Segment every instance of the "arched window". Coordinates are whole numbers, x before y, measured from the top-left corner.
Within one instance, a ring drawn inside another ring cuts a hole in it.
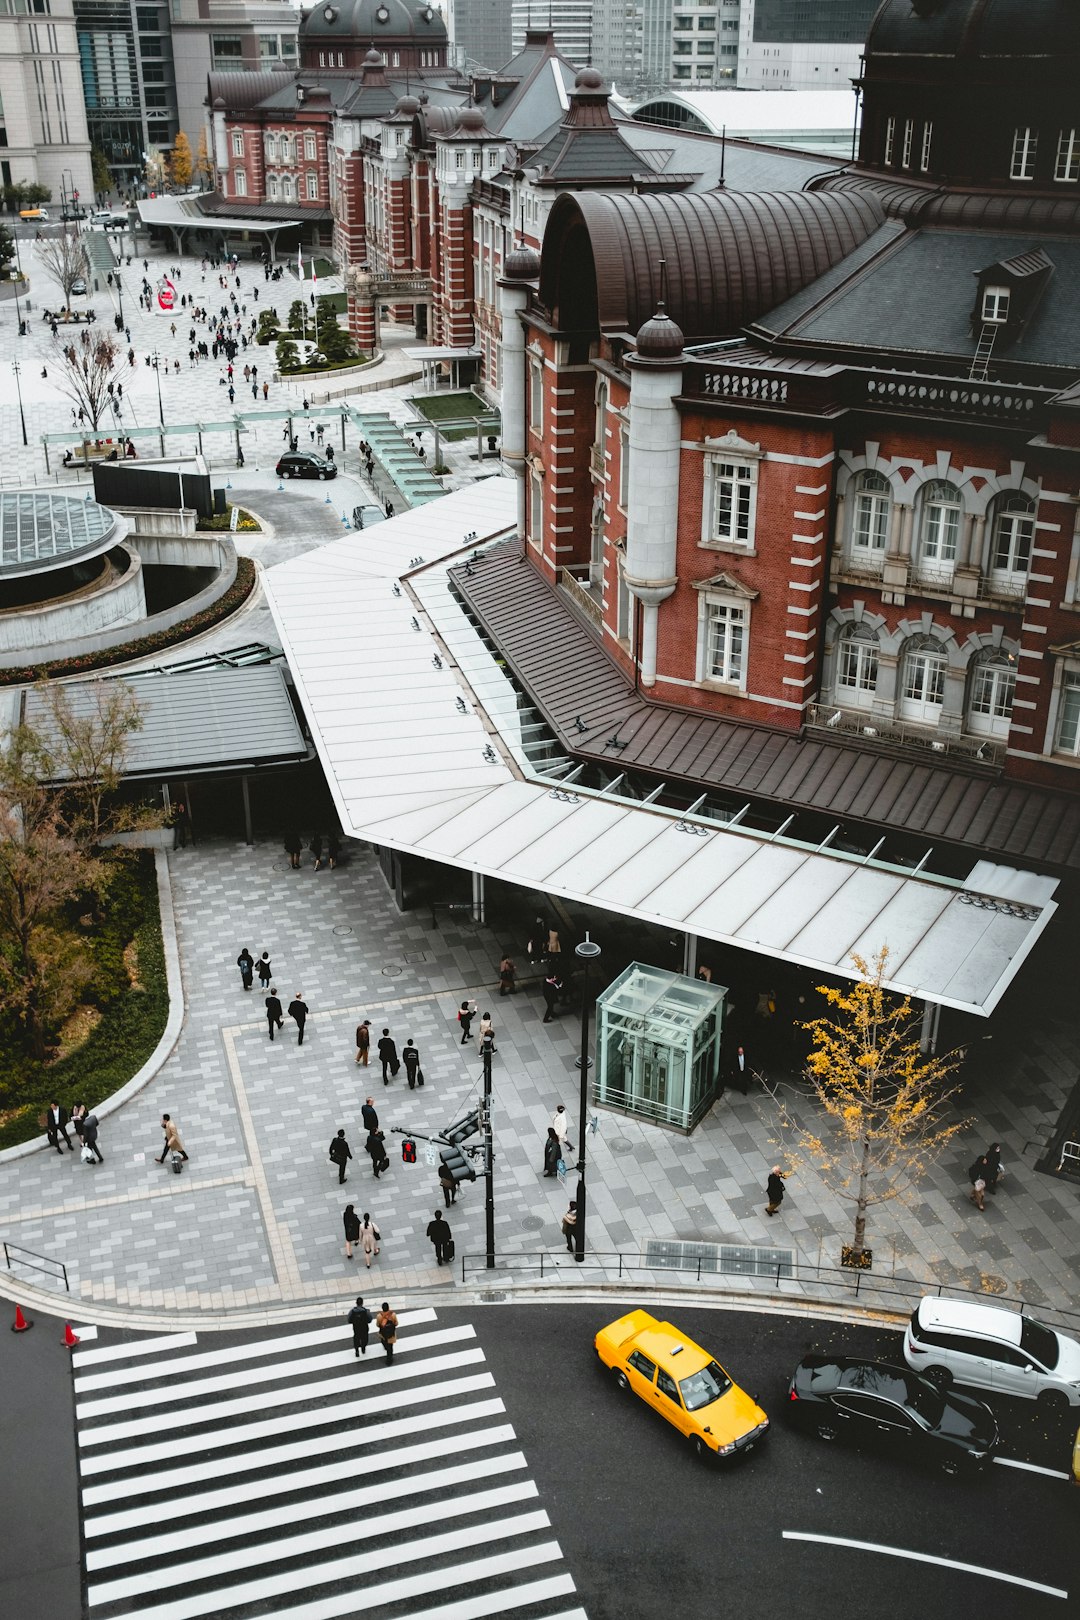
[[[606,441],[606,419],[609,397],[609,389],[606,379],[600,378],[597,383],[595,399],[595,440],[594,461],[597,471],[603,472]]]
[[[967,729],[973,733],[1000,738],[1008,737],[1016,683],[1016,658],[999,648],[979,655],[973,662],[969,678],[967,710]]]
[[[845,628],[838,640],[835,683],[836,701],[849,707],[870,708],[877,688],[879,650],[877,634],[866,625],[853,624]]]
[[[873,470],[867,470],[860,473],[854,482],[855,491],[852,512],[851,547],[856,559],[879,561],[886,547],[891,515],[891,486],[883,474]]]
[[[1030,561],[1035,518],[1035,503],[1031,498],[1019,491],[1002,496],[995,505],[992,529],[990,556],[990,572],[998,581],[1023,583],[1026,579]]]
[[[953,484],[943,481],[932,481],[926,485],[922,496],[920,538],[918,557],[919,572],[931,577],[951,577],[958,550],[962,501],[961,493]]]
[[[917,723],[937,726],[944,701],[947,660],[945,651],[941,644],[929,636],[917,636],[909,644],[904,654],[900,703],[900,718]]]

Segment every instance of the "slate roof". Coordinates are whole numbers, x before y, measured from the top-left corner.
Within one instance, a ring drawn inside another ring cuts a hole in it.
[[[495,106],[488,88],[490,77],[481,75],[477,80],[475,102],[484,112],[487,131],[510,140],[528,140],[553,127],[561,120],[569,104],[568,98],[578,72],[578,68],[558,52],[550,36],[529,35],[524,49],[494,77],[500,84],[517,81],[516,87]]]
[[[1005,858],[1055,869],[1080,870],[1080,799],[1003,779],[991,773],[778,731],[644,700],[562,595],[533,566],[523,566],[519,539],[491,549],[472,574],[452,570],[454,583],[568,754],[615,769],[645,772],[659,780],[681,781],[794,810],[819,812],[844,821],[912,834],[931,842],[979,850],[990,860]],[[605,742],[615,734],[627,745],[616,753],[605,750]],[[587,725],[587,735],[577,732],[577,716]]]

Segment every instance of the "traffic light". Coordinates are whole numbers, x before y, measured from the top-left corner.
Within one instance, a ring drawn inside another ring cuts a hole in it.
[[[472,1164],[457,1147],[440,1149],[440,1161],[446,1165],[452,1176],[455,1185],[466,1180],[471,1181],[476,1181],[476,1172]]]
[[[443,1134],[445,1140],[456,1146],[481,1129],[479,1111],[474,1110],[446,1130]]]
[[[409,1138],[405,1138],[402,1143],[402,1159],[404,1163],[409,1164],[415,1163],[417,1158],[415,1142]]]

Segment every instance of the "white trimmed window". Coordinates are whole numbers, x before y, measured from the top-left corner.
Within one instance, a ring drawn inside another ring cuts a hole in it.
[[[316,171],[308,171],[306,176],[307,198],[310,200],[317,200],[318,196],[318,179]]]
[[[708,462],[706,476],[706,505],[703,538],[705,543],[750,549],[754,541],[757,477],[757,461],[716,460]]]
[[[279,200],[279,180],[277,174],[272,174],[268,176],[268,194],[269,200],[275,202]]]
[[[959,490],[952,484],[942,481],[933,481],[926,486],[922,502],[920,543],[918,556],[920,573],[933,577],[951,577],[957,556],[962,508],[962,498]]]
[[[855,560],[879,562],[887,544],[892,506],[891,486],[883,474],[874,470],[866,470],[857,476],[852,511],[851,548]]]
[[[884,163],[887,167],[893,162],[895,143],[895,135],[896,121],[894,117],[889,117],[886,121],[885,130],[884,153]]]
[[[930,638],[920,637],[910,647],[904,658],[900,708],[901,719],[929,725],[938,725],[944,701],[947,661],[944,649]]]
[[[1029,497],[1019,492],[1003,497],[996,506],[992,532],[990,564],[991,573],[998,578],[1021,584],[1026,579],[1030,563],[1035,517],[1035,504]]]
[[[870,708],[877,688],[879,659],[878,639],[875,632],[863,624],[855,624],[846,629],[838,642],[835,687],[837,701],[849,707]]]
[[[265,145],[266,157],[269,162],[276,162],[277,152],[277,138],[275,134],[271,132],[265,136]]]
[[[1010,303],[1010,289],[1002,286],[986,286],[983,292],[981,314],[983,322],[993,324],[1005,324],[1008,319]]]
[[[1038,137],[1038,130],[1031,126],[1021,126],[1014,129],[1010,174],[1011,179],[1025,181],[1034,179]]]
[[[911,168],[911,161],[913,141],[914,123],[913,119],[906,119],[904,127],[901,166],[906,169]]]
[[[287,175],[282,178],[282,197],[284,202],[291,202],[296,200],[295,193],[295,182],[292,176]]]
[[[533,473],[530,482],[530,538],[533,544],[538,546],[542,545],[543,529],[543,498],[542,481],[539,473]]]
[[[1080,669],[1066,668],[1063,673],[1054,745],[1055,751],[1080,756]]]
[[[530,388],[529,407],[530,425],[531,429],[542,435],[544,430],[543,415],[543,372],[541,362],[534,360],[529,365],[529,380]]]
[[[314,161],[316,158],[316,140],[313,133],[306,133],[304,137],[304,153],[306,161]]]
[[[242,132],[237,131],[233,133],[232,142],[234,156],[239,157],[244,157],[244,140]]]
[[[933,129],[933,121],[927,120],[923,126],[923,130],[919,166],[921,172],[926,173],[929,169],[932,143]]]
[[[971,733],[1005,739],[1008,735],[1016,686],[1016,669],[1015,660],[999,649],[991,653],[981,655],[973,666],[970,678],[967,717],[967,727]]]
[[[749,630],[749,601],[703,592],[699,599],[698,681],[728,685],[745,691],[746,682]]]
[[[241,197],[247,195],[247,179],[245,170],[236,170],[234,173],[234,196]]]
[[[1080,131],[1074,128],[1060,130],[1055,167],[1055,181],[1076,183],[1080,177]]]
[[[617,504],[624,512],[627,508],[629,491],[630,457],[629,431],[627,425],[622,425],[619,432],[619,467]]]

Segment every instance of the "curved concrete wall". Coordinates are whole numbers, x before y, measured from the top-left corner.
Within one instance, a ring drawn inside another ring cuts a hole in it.
[[[52,656],[52,646],[125,627],[123,633],[130,634],[129,627],[145,618],[146,608],[141,559],[127,546],[123,546],[131,561],[125,573],[111,577],[97,589],[65,599],[0,615],[0,663],[12,664],[24,661],[29,654]]]

